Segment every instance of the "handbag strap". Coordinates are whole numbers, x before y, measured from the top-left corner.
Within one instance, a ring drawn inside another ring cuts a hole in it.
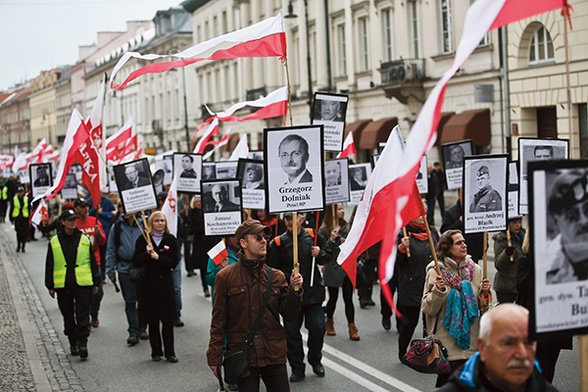
[[[436,334],[439,318],[440,312],[441,314],[441,309],[439,309],[439,311],[436,316],[435,321],[434,327],[431,334],[432,335],[434,336]],[[426,316],[424,312],[422,313],[423,323],[423,337],[427,337],[429,334],[427,333],[426,324]]]
[[[268,273],[268,279],[266,289],[261,307],[260,308],[254,324],[250,333],[247,338],[246,342],[248,345],[252,345],[252,342],[255,335],[260,326],[263,315],[264,314],[268,304],[272,285],[273,269],[266,264],[266,266]]]

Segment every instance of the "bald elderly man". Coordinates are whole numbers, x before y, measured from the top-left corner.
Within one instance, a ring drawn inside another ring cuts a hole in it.
[[[536,343],[528,340],[528,325],[529,315],[528,310],[518,305],[512,304],[503,304],[492,309],[484,314],[480,321],[479,336],[477,342],[478,352],[470,357],[464,365],[451,375],[448,383],[437,391],[502,391],[506,392],[543,391],[550,392],[558,390],[546,381],[545,381],[535,360]]]

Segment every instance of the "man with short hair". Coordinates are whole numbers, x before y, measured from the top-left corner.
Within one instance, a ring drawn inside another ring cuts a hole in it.
[[[136,163],[133,163],[126,166],[124,172],[127,180],[120,189],[123,190],[127,190],[136,188],[148,185],[150,185],[150,181],[147,178],[140,176],[138,168]]]
[[[464,365],[451,375],[449,382],[437,390],[442,392],[465,391],[498,391],[511,392],[542,391],[551,392],[557,390],[543,378],[539,367],[535,365],[535,359],[536,343],[529,340],[528,335],[529,312],[523,307],[513,304],[505,304],[494,308],[484,314],[481,319],[477,347],[479,352],[471,356]]]
[[[320,100],[320,106],[321,110],[318,120],[325,121],[329,121],[340,122],[344,121],[341,115],[340,110],[341,104],[339,101],[331,100]]]
[[[212,197],[215,203],[212,207],[212,211],[217,212],[230,212],[239,211],[239,205],[231,202],[228,195],[227,186],[219,184],[215,184],[211,189]]]
[[[489,181],[490,177],[489,168],[485,165],[481,165],[477,171],[477,178],[476,182],[479,190],[475,193],[468,212],[473,213],[495,211],[502,211],[502,196],[494,189],[493,189]]]
[[[46,256],[45,285],[53,299],[57,293],[58,305],[64,320],[64,331],[70,343],[71,355],[75,356],[79,355],[82,360],[88,358],[87,339],[90,333],[89,324],[92,296],[97,294],[101,280],[94,254],[91,250],[90,238],[76,228],[77,213],[69,209],[64,211],[59,218],[64,228],[50,239]]]
[[[547,254],[544,260],[551,266],[546,275],[547,284],[554,284],[588,280],[588,182],[586,170],[567,170],[558,175],[553,184],[551,192],[548,198],[548,211],[554,222],[558,235],[546,245]]]
[[[223,348],[228,350],[244,344],[247,335],[251,330],[262,303],[268,280],[269,267],[265,266],[267,247],[267,236],[270,230],[257,220],[248,219],[237,228],[235,235],[240,247],[239,262],[229,265],[218,272],[214,289],[213,307],[210,331],[210,339],[207,352],[208,364],[217,378],[222,377],[219,373],[222,362]],[[278,314],[286,320],[295,320],[301,308],[303,290],[295,291],[293,287],[300,287],[304,284],[301,274],[290,274],[289,285],[282,271],[272,268],[271,291],[270,299],[261,319],[261,323],[250,350],[250,375],[239,382],[238,387],[241,392],[259,391],[259,382],[262,378],[268,392],[290,392],[286,364],[286,341],[284,335],[284,329],[280,323]]]
[[[49,177],[47,171],[47,166],[41,165],[43,166],[37,166],[36,171],[36,173],[37,177],[33,183],[34,187],[40,187],[49,186]]]
[[[308,335],[308,348],[307,359],[315,374],[320,377],[324,377],[325,371],[321,363],[325,332],[326,332],[325,315],[322,305],[325,298],[325,291],[318,265],[323,265],[330,261],[331,255],[325,240],[321,234],[311,229],[304,229],[302,225],[306,217],[305,213],[298,213],[296,223],[290,211],[283,215],[287,230],[271,242],[268,263],[272,267],[280,269],[287,277],[293,272],[293,232],[295,222],[298,234],[298,258],[300,273],[304,279],[302,310],[294,321],[285,321],[286,339],[288,343],[288,361],[292,369],[290,382],[299,382],[305,378],[305,368],[302,336],[300,331],[304,320]],[[319,236],[315,246],[315,236]]]
[[[285,185],[290,185],[302,183],[311,183],[313,180],[313,176],[311,172],[307,170],[306,166],[310,156],[308,143],[302,136],[295,134],[289,134],[281,141],[278,147],[278,155],[280,159],[281,167],[288,177],[284,184]]]
[[[445,169],[459,169],[463,168],[463,163],[465,152],[462,146],[458,144],[452,145],[449,149],[449,158],[446,162]]]
[[[533,160],[536,161],[550,160],[554,159],[554,155],[553,146],[547,145],[538,145],[534,147],[533,154],[534,152]]]
[[[339,161],[327,161],[325,165],[325,172],[326,186],[328,187],[341,185],[341,165]]]
[[[194,157],[189,154],[184,154],[181,159],[181,163],[183,171],[181,172],[180,177],[181,178],[191,178],[195,179],[197,178],[197,174],[195,170],[193,169],[193,165]]]

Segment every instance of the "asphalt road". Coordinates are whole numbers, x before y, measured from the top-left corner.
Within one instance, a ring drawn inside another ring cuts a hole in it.
[[[105,294],[100,314],[100,328],[94,328],[89,339],[89,360],[82,362],[78,358],[69,356],[73,370],[80,379],[82,389],[86,391],[114,391],[143,392],[169,390],[176,392],[191,391],[216,391],[219,385],[207,366],[205,354],[208,342],[208,334],[211,310],[211,302],[203,294],[199,276],[189,278],[182,272],[183,320],[187,326],[175,329],[176,352],[180,362],[173,364],[165,362],[155,363],[151,361],[148,340],[133,347],[126,346],[127,327],[122,296],[110,284],[104,287]],[[327,371],[325,378],[317,378],[308,367],[306,380],[292,385],[292,391],[433,391],[435,376],[418,373],[400,364],[397,358],[397,334],[393,326],[392,331],[385,331],[382,327],[378,306],[361,310],[356,298],[356,321],[361,339],[357,343],[348,338],[342,299],[339,301],[335,315],[336,337],[326,336],[323,363]],[[67,339],[63,334],[63,322],[55,300],[49,296],[44,286],[44,263],[48,241],[42,239],[27,244],[27,253],[17,253],[15,264],[23,267],[30,277],[48,317],[46,322],[51,324],[60,340],[63,350],[68,351]],[[574,392],[579,390],[578,373],[578,351],[561,351],[554,383],[560,391]],[[11,225],[3,224],[0,228],[5,231],[6,237],[15,244],[15,236]],[[379,299],[379,291],[376,285],[374,292],[374,300]],[[492,278],[494,272],[493,263],[489,263],[489,270]]]

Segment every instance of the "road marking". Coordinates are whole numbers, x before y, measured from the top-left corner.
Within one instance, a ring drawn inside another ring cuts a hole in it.
[[[408,392],[423,392],[398,379],[382,372],[363,362],[356,359],[349,355],[326,344],[323,344],[323,351],[356,368],[365,373],[369,374],[383,382],[401,391]],[[323,358],[323,363],[342,375],[364,387],[376,392],[383,391],[387,391],[376,384],[357,374],[349,371],[349,370],[326,358]],[[307,333],[302,333],[303,340],[307,342]]]

